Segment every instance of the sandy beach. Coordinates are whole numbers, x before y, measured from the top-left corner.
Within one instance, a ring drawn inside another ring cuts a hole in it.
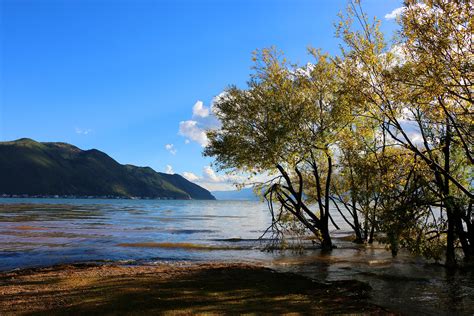
[[[322,284],[301,276],[289,273],[278,273],[262,266],[241,264],[205,263],[165,263],[156,265],[124,266],[114,264],[98,265],[86,264],[62,265],[45,268],[27,269],[0,273],[0,314],[5,315],[34,314],[38,315],[117,314],[135,315],[152,314],[176,315],[185,314],[239,314],[246,313],[269,314],[281,314],[388,313],[383,309],[366,301],[370,288],[366,284],[355,281],[342,281]]]

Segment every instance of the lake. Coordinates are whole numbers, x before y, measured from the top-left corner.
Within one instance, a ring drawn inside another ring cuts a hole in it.
[[[205,201],[149,200],[45,199],[0,199],[0,271],[75,262],[99,262],[117,261],[127,264],[192,261],[219,261],[242,262],[262,264],[278,270],[300,273],[322,282],[337,280],[354,279],[369,283],[372,287],[371,301],[387,308],[405,313],[440,314],[474,314],[474,272],[469,270],[449,273],[442,267],[427,262],[402,251],[397,258],[393,258],[383,245],[364,246],[356,245],[341,238],[349,233],[348,227],[334,211],[335,222],[341,227],[341,231],[333,231],[337,248],[329,254],[322,253],[317,249],[307,249],[302,252],[289,251],[262,252],[265,242],[258,239],[270,224],[270,217],[266,204],[254,201]]]
[[[5,270],[20,267],[42,266],[67,262],[110,260],[116,261],[191,260],[232,259],[236,257],[233,249],[246,249],[238,252],[240,259],[259,260],[266,256],[258,249],[260,243],[257,240],[270,223],[267,209],[265,204],[253,201],[197,201],[175,200],[126,200],[66,199],[2,199],[0,203],[2,210],[0,214],[0,253],[2,257],[0,269]],[[214,251],[200,251],[200,247]],[[145,243],[150,247],[140,247]]]

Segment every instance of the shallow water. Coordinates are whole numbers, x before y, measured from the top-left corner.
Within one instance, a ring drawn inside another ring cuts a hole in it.
[[[240,258],[244,260],[261,260],[266,256],[258,249],[259,243],[255,241],[269,224],[268,212],[263,204],[258,202],[155,200],[101,200],[63,199],[0,199],[0,270],[24,267],[41,266],[67,262],[107,260],[207,260]],[[216,250],[211,252],[198,250]]]
[[[397,258],[392,258],[390,252],[386,251],[383,246],[363,247],[352,246],[343,241],[339,241],[339,248],[334,250],[330,254],[324,255],[319,252],[308,252],[303,256],[277,259],[273,261],[273,267],[277,270],[287,272],[295,272],[322,282],[353,279],[367,283],[373,288],[370,292],[370,301],[389,310],[411,315],[474,315],[474,270],[464,270],[451,273],[441,266],[428,263],[421,258],[416,258],[409,254],[402,251]]]
[[[132,264],[187,260],[200,261],[215,260],[222,261],[260,263],[281,271],[297,272],[323,282],[336,280],[355,279],[368,283],[372,286],[371,301],[388,309],[408,314],[474,314],[474,271],[462,271],[449,275],[445,269],[403,252],[395,259],[381,245],[365,248],[336,237],[347,235],[347,227],[339,217],[335,216],[336,221],[343,231],[334,232],[338,248],[327,255],[316,249],[308,249],[301,253],[290,252],[261,252],[263,245],[258,239],[271,222],[265,204],[251,201],[103,200],[59,199],[0,199],[0,271],[72,262],[109,261],[120,261]]]

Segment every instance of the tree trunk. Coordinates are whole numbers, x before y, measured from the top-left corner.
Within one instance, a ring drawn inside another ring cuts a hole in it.
[[[473,201],[471,200],[468,207],[466,216],[465,221],[467,228],[466,234],[469,245],[469,258],[466,258],[466,261],[474,263],[474,215],[472,207],[473,207]]]
[[[464,229],[462,217],[462,211],[461,207],[456,203],[453,208],[454,208],[455,222],[456,233],[460,241],[464,256],[464,261],[468,262],[472,261],[473,257],[473,251],[472,242],[469,238],[469,234],[470,222],[465,223],[468,229],[467,233]]]
[[[374,239],[375,228],[374,219],[375,221],[375,216],[374,216],[372,224],[370,233],[368,241],[368,244],[372,244]]]
[[[332,172],[332,159],[330,155],[326,152],[327,157],[328,169],[326,178],[325,195],[325,202],[324,204],[325,208],[325,212],[321,219],[321,223],[322,245],[321,245],[323,250],[332,250],[334,247],[332,243],[331,238],[329,233],[329,229],[328,225],[329,223],[330,201],[330,188]]]
[[[333,249],[334,247],[332,243],[331,237],[329,233],[328,225],[324,225],[320,230],[322,238],[321,246],[323,251],[329,251]]]
[[[448,267],[452,267],[456,266],[455,250],[454,245],[455,240],[454,231],[455,228],[454,225],[453,211],[451,206],[446,205],[447,216],[448,222],[447,241],[446,256],[446,264]]]
[[[444,198],[445,199],[444,203],[446,207],[448,223],[447,241],[446,258],[446,266],[452,267],[456,265],[455,248],[455,221],[456,223],[454,208],[454,204],[451,196],[450,195],[450,188],[449,186],[450,182],[448,177],[444,174],[444,185],[442,186]],[[450,145],[451,141],[450,124],[447,120],[446,129],[445,142],[443,147],[444,161],[444,168],[448,174],[450,171]]]
[[[354,225],[355,229],[354,230],[356,235],[356,239],[354,241],[355,243],[362,244],[364,241],[361,230],[362,230],[358,217],[357,212],[355,205],[355,198],[352,198],[352,208]]]

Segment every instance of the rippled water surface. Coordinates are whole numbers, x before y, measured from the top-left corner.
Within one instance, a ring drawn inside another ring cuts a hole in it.
[[[256,240],[269,224],[268,212],[264,204],[257,202],[154,200],[122,200],[4,199],[0,202],[0,253],[1,257],[0,270],[22,267],[45,265],[68,262],[106,260],[198,260],[242,258],[248,260],[261,260],[266,256],[256,248],[260,245]]]
[[[120,261],[133,263],[163,261],[193,260],[197,261],[216,260],[261,263],[281,271],[297,272],[323,282],[335,280],[354,279],[369,283],[373,289],[371,296],[371,301],[392,310],[410,314],[474,314],[474,273],[471,269],[450,274],[442,267],[431,264],[402,252],[395,260],[380,244],[368,248],[355,245],[340,238],[346,234],[344,223],[336,215],[335,219],[344,231],[334,232],[337,249],[326,255],[315,249],[308,249],[301,253],[291,251],[270,253],[260,251],[263,245],[258,239],[271,222],[265,204],[252,201],[186,201],[126,200],[0,199],[0,271],[22,268],[72,262],[97,261]]]

